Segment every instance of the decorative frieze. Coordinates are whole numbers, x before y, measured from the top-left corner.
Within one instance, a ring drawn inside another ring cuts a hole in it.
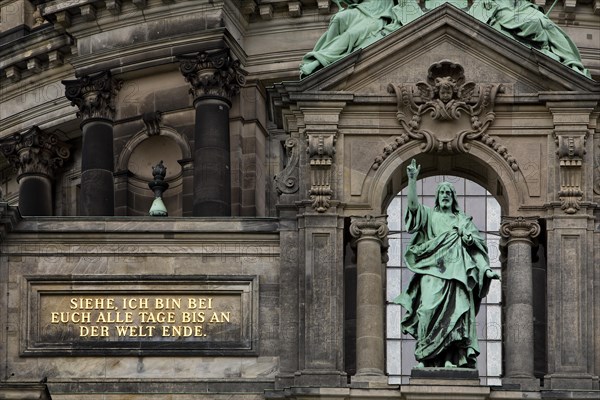
[[[41,175],[48,178],[52,178],[55,170],[62,166],[65,160],[69,159],[70,153],[69,146],[63,142],[54,134],[46,133],[35,126],[25,132],[13,135],[0,141],[0,149],[2,153],[8,161],[17,171],[17,181],[27,175]]]
[[[422,147],[423,152],[452,154],[469,152],[469,142],[477,140],[491,148],[503,157],[513,170],[517,171],[519,167],[515,159],[504,146],[486,132],[495,119],[494,106],[496,96],[503,91],[501,84],[478,84],[466,81],[463,66],[449,61],[445,60],[431,65],[428,71],[427,80],[419,82],[414,85],[388,85],[388,92],[396,95],[398,107],[397,118],[405,131],[374,160],[373,169],[377,169],[384,159],[399,147],[411,140],[423,142]]]
[[[211,52],[201,52],[196,55],[185,55],[177,57],[180,63],[180,71],[191,85],[190,93],[194,96],[194,99],[205,96],[213,96],[223,98],[231,101],[232,97],[239,93],[240,88],[245,82],[245,76],[246,72],[241,68],[239,60],[235,60],[230,56],[229,48]]]
[[[65,95],[72,105],[77,106],[79,110],[76,115],[83,120],[94,118],[99,118],[113,120],[115,116],[115,98],[118,91],[122,85],[122,82],[112,77],[109,71],[107,71],[73,80],[65,80],[61,82],[65,85]]]

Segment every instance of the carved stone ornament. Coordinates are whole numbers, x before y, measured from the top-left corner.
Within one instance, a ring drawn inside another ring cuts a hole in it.
[[[146,132],[148,136],[154,136],[160,134],[160,123],[162,119],[162,114],[159,110],[154,112],[147,112],[142,115],[142,119],[144,123],[146,128]]]
[[[388,85],[388,92],[396,95],[398,104],[397,119],[405,130],[392,144],[385,147],[383,153],[376,157],[372,168],[377,169],[382,162],[399,147],[412,140],[421,141],[423,152],[452,154],[468,152],[469,148],[469,141],[478,140],[491,148],[502,156],[514,171],[518,171],[518,165],[515,159],[508,153],[507,149],[485,132],[495,119],[494,104],[497,94],[502,92],[502,86],[498,84],[483,85],[465,81],[464,71],[461,65],[444,60],[430,66],[426,81],[419,82],[415,85]]]
[[[286,166],[280,173],[275,176],[275,187],[278,194],[291,194],[296,193],[299,189],[297,173],[298,173],[299,154],[298,141],[294,138],[288,138],[285,142],[285,147],[288,159],[288,162]]]
[[[312,207],[318,212],[325,212],[330,206],[330,201],[333,194],[333,190],[331,186],[331,182],[333,158],[335,152],[336,134],[332,133],[312,133],[307,135],[307,152],[310,161],[311,179],[311,187],[309,191],[309,196],[312,202]]]
[[[180,63],[180,70],[185,78],[191,85],[190,93],[194,96],[194,99],[205,96],[213,96],[227,99],[229,102],[238,93],[240,89],[245,83],[245,77],[246,73],[240,66],[239,60],[233,60],[228,49],[224,49],[213,52],[201,52],[193,56],[184,55],[176,57]]]
[[[583,197],[583,191],[581,185],[583,157],[585,153],[586,135],[577,135],[573,136],[565,135],[560,135],[555,137],[555,142],[558,146],[557,153],[559,158],[560,172],[560,189],[558,195],[561,202],[561,209],[568,214],[575,214],[580,208],[580,202]]]
[[[41,175],[48,178],[53,178],[54,170],[62,166],[65,160],[69,159],[70,153],[69,146],[63,142],[54,134],[45,133],[36,126],[25,132],[13,135],[0,141],[0,150],[10,164],[17,169],[17,181],[27,175]]]
[[[96,74],[87,76],[74,80],[63,80],[62,82],[65,87],[65,95],[72,105],[77,106],[79,110],[76,115],[83,120],[94,118],[99,118],[113,120],[115,116],[115,98],[118,91],[122,87],[122,82],[112,77],[110,71],[107,71]]]

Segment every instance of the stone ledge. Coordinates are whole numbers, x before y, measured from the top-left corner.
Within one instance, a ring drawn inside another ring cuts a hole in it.
[[[46,384],[38,383],[0,383],[0,399],[36,400],[51,400],[51,396]]]

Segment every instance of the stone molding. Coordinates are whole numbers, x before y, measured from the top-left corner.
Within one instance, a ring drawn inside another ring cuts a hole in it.
[[[186,81],[191,84],[190,92],[193,96],[195,101],[202,97],[217,97],[225,99],[230,102],[233,97],[239,93],[240,89],[245,83],[245,76],[246,72],[240,67],[240,61],[232,59],[229,49],[222,49],[217,51],[207,52],[200,52],[195,55],[183,55],[176,57],[180,64],[180,70]]]
[[[44,132],[36,126],[25,132],[13,135],[0,141],[0,150],[9,162],[17,171],[17,181],[27,175],[40,175],[47,178],[52,179],[54,175],[54,171],[62,166],[65,160],[69,159],[70,153],[69,146],[59,139],[57,135]]]
[[[517,171],[519,167],[515,159],[504,146],[486,132],[495,120],[494,108],[496,96],[504,91],[501,84],[478,84],[466,81],[463,66],[445,59],[429,67],[426,81],[420,81],[414,85],[388,85],[388,92],[396,95],[398,109],[397,118],[404,130],[400,136],[396,137],[393,143],[385,147],[382,153],[375,158],[372,168],[376,170],[389,155],[403,145],[412,140],[423,142],[421,146],[422,151],[427,153],[450,154],[465,153],[469,151],[469,141],[478,140],[500,154],[510,166],[513,171]]]
[[[285,142],[285,147],[288,159],[288,162],[285,168],[275,176],[275,188],[278,194],[291,194],[296,193],[299,189],[298,175],[299,151],[298,140],[294,138],[288,138]]]
[[[122,81],[116,79],[111,75],[110,71],[106,71],[73,80],[63,80],[62,83],[65,87],[65,97],[71,101],[71,105],[77,106],[79,110],[76,115],[84,121],[94,118],[114,120],[116,112],[115,103],[115,98],[122,85]]]
[[[517,217],[503,217],[500,229],[500,232],[503,238],[507,239],[507,244],[511,242],[518,241],[525,242],[530,245],[534,244],[533,240],[539,235],[541,229],[538,222],[539,217],[526,217],[521,216]]]

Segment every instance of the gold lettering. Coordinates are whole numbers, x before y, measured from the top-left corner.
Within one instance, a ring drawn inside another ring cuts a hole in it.
[[[230,322],[230,312],[224,312],[216,313],[218,312],[213,312],[209,322],[212,323],[219,323]]]
[[[188,298],[188,309],[212,309],[212,298]]]
[[[203,323],[205,319],[205,314],[202,310],[201,312],[182,312],[182,323]]]
[[[109,335],[108,326],[80,326],[80,336],[83,337],[87,336],[94,337],[108,337]]]

